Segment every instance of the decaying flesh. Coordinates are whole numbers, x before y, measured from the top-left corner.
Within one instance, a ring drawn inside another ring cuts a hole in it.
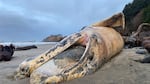
[[[113,29],[115,27],[124,27],[124,17],[122,13],[119,13],[103,21],[99,22],[98,22],[87,27],[86,27],[78,33],[73,34],[67,37],[60,42],[52,48],[35,58],[26,60],[20,64],[17,70],[15,77],[19,79],[27,77],[30,77],[30,83],[33,84],[45,84],[58,83],[69,80],[82,77],[88,74],[93,73],[100,68],[103,64],[107,62],[118,53],[120,52],[123,47],[124,43],[122,38],[120,34]]]

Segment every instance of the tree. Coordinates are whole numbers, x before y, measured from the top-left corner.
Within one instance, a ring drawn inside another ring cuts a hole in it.
[[[150,4],[148,7],[144,8],[143,18],[143,22],[148,23],[150,23]]]
[[[144,10],[144,12],[141,18],[143,18],[141,22],[150,22],[150,0],[133,0],[133,2],[132,3],[128,3],[127,6],[126,4],[123,10],[124,16],[125,14],[125,18],[126,22],[125,20],[126,25],[126,29],[129,30],[127,31],[131,33],[132,31],[136,31],[137,28],[133,28],[135,27],[135,24],[132,23],[134,22],[132,22],[134,18],[137,14],[143,10]],[[140,25],[141,24],[136,24],[136,25]]]

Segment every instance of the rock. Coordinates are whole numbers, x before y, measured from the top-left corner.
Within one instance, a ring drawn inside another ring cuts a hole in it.
[[[14,51],[15,47],[11,44],[8,46],[6,46],[0,45],[0,61],[4,60],[5,61],[10,61],[14,53]]]
[[[140,60],[139,61],[139,62],[144,63],[150,63],[150,56],[146,56],[144,59]]]
[[[51,35],[47,37],[42,41],[45,42],[58,42],[60,41],[65,37],[59,34],[57,35]]]
[[[150,53],[150,37],[148,38],[143,40],[142,44],[145,49]]]
[[[136,54],[146,54],[147,53],[146,50],[142,49],[138,50],[137,49]]]

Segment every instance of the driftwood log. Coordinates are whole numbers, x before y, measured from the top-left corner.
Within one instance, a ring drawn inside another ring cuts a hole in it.
[[[149,45],[150,31],[150,24],[148,23],[143,23],[138,27],[137,31],[133,32],[132,35],[128,36],[124,36],[125,46],[125,47],[130,48],[137,47],[141,46],[147,49],[150,47]],[[144,42],[145,41],[147,42]]]
[[[16,46],[15,51],[27,50],[32,49],[36,49],[38,47],[35,45],[29,45],[27,46],[17,47]]]

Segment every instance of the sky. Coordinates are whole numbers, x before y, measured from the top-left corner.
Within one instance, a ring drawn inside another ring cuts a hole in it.
[[[84,26],[87,26],[95,22],[100,21],[117,13],[122,11],[125,5],[133,1],[134,0],[0,0],[0,42],[11,41],[40,41],[44,39],[46,37],[50,35],[54,35],[58,34],[67,35],[77,32]]]

